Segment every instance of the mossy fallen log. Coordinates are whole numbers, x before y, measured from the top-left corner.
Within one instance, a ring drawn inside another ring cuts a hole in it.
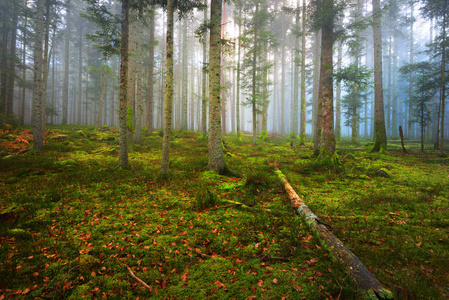
[[[377,279],[373,276],[356,255],[337,238],[326,226],[311,210],[296,193],[283,173],[276,167],[275,172],[281,180],[288,195],[291,205],[297,212],[320,241],[323,247],[327,248],[334,259],[341,263],[356,285],[358,290],[364,295],[366,299],[393,299],[393,295],[391,291],[383,287]]]

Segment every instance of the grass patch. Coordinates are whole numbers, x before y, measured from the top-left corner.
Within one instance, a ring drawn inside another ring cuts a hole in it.
[[[66,126],[49,128],[44,152],[31,151],[15,155],[31,146],[17,138],[30,133],[25,129],[2,128],[0,156],[0,170],[0,296],[35,298],[100,298],[133,299],[139,298],[247,299],[253,296],[259,298],[358,299],[352,283],[340,266],[331,261],[328,254],[290,208],[282,187],[268,165],[276,162],[298,193],[319,217],[332,226],[334,233],[348,245],[377,278],[399,294],[428,299],[444,299],[448,293],[447,263],[449,259],[449,210],[448,163],[435,152],[402,154],[394,148],[385,154],[367,153],[364,140],[356,146],[344,141],[338,145],[339,164],[317,161],[309,143],[301,147],[278,135],[252,146],[252,136],[225,136],[227,164],[243,178],[223,176],[207,170],[207,139],[201,139],[196,132],[174,131],[169,178],[159,179],[160,152],[162,140],[159,132],[147,137],[129,153],[131,169],[117,169],[118,130],[107,127]],[[125,265],[151,287],[151,292],[140,286],[130,275]],[[375,176],[379,168],[388,171],[389,177]]]

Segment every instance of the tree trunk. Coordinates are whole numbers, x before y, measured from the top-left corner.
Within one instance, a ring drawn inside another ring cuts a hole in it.
[[[258,40],[257,42],[258,36],[258,26],[254,26],[254,44],[253,48],[252,73],[252,122],[253,140],[253,144],[256,144],[257,138],[257,103],[256,98],[257,100],[256,89],[256,74],[257,62]],[[259,8],[258,3],[257,1],[255,15],[257,16]]]
[[[50,2],[46,1],[45,25],[44,34],[44,50],[43,63],[42,88],[43,86],[42,95],[42,109],[41,118],[42,126],[44,129],[46,124],[47,118],[46,112],[47,104],[47,85],[48,79],[49,61],[48,57],[49,53],[49,42],[50,20]]]
[[[303,13],[302,20],[302,33],[301,66],[301,93],[300,116],[300,145],[304,145],[305,141],[306,115],[306,72],[305,74],[306,68],[306,11],[306,0],[303,0],[302,15]]]
[[[441,110],[440,115],[441,113],[440,120],[441,123],[440,128],[440,138],[439,143],[440,151],[440,155],[444,156],[444,137],[445,139],[444,132],[445,112],[446,90],[446,38],[447,40],[446,33],[446,28],[447,16],[444,12],[442,32],[443,39],[442,43],[442,50],[441,73],[441,80],[442,84],[441,93]],[[446,8],[448,5],[448,0],[444,1]]]
[[[33,149],[42,151],[43,149],[44,134],[45,130],[42,125],[42,116],[41,118],[42,110],[42,73],[43,65],[42,59],[43,49],[42,40],[44,28],[44,0],[38,0],[36,4],[37,8],[36,21],[35,46],[34,51],[34,77],[33,100]]]
[[[393,299],[393,293],[382,286],[378,280],[374,277],[355,254],[340,241],[328,228],[311,210],[296,193],[286,178],[280,170],[276,168],[275,172],[280,179],[288,195],[291,205],[295,209],[323,246],[330,251],[333,259],[341,264],[354,282],[358,290],[363,294],[366,299]]]
[[[154,41],[155,25],[155,14],[154,7],[150,15],[149,36],[149,50],[148,73],[148,83],[147,106],[147,122],[148,126],[147,135],[153,134],[154,126],[154,98],[153,94],[154,94],[153,88],[154,82],[153,83],[154,71],[154,45],[155,39]]]
[[[187,21],[184,17],[182,28],[182,85],[182,94],[181,103],[182,107],[181,116],[181,127],[184,131],[188,129],[188,121],[187,117],[188,105],[188,83],[187,78],[188,80],[187,47],[188,47],[187,40]]]
[[[26,69],[27,68],[23,67],[22,72],[22,79],[24,83],[22,87],[21,102],[20,108],[21,110],[20,114],[21,124],[24,125],[25,123],[25,110],[26,88]],[[24,67],[26,64],[26,56],[27,32],[28,18],[29,17],[25,16],[24,27],[23,31],[22,29],[23,36],[22,63]],[[24,2],[25,7],[28,6],[28,0],[25,0],[25,4]]]
[[[415,134],[414,127],[415,127],[414,123],[410,122],[410,120],[412,120],[414,114],[412,101],[414,85],[414,73],[412,68],[411,70],[409,80],[409,105],[408,103],[409,111],[408,134],[410,138],[417,136]],[[410,33],[410,65],[414,65],[414,32],[413,28],[414,24],[414,10],[413,1],[410,1],[411,16]]]
[[[129,11],[128,0],[122,0],[122,13],[121,36],[121,55],[120,78],[120,88],[119,111],[119,167],[124,168],[129,168],[127,142],[127,102],[128,90],[127,92],[128,84],[128,48],[129,26]]]
[[[333,92],[333,82],[332,78],[333,66],[333,24],[331,23],[322,27],[321,38],[321,51],[320,84],[319,95],[322,114],[322,132],[320,148],[320,155],[322,158],[327,157],[332,157],[335,151],[336,145],[334,130]],[[330,1],[334,0],[327,0]]]
[[[17,36],[18,14],[18,5],[13,1],[11,30],[10,41],[9,45],[10,47],[8,55],[9,55],[9,68],[8,66],[9,71],[7,83],[6,102],[6,107],[5,111],[7,116],[13,116],[14,94],[14,89],[15,81],[16,73],[15,75],[16,57],[16,42]]]
[[[102,83],[99,101],[98,111],[97,112],[96,124],[96,129],[98,129],[100,125],[101,119],[102,109],[104,98],[106,83],[107,73],[106,75],[107,70],[106,69],[106,65],[105,65],[101,68],[104,68],[104,72],[102,76]]]
[[[208,103],[207,94],[207,90],[206,86],[207,82],[207,72],[206,68],[207,60],[207,31],[205,31],[203,36],[202,57],[203,66],[202,75],[202,94],[201,117],[201,129],[202,135],[204,138],[207,134],[207,101]],[[204,12],[204,16],[203,18],[205,22],[207,19],[207,9],[205,9]],[[207,5],[207,0],[204,0],[204,4]]]
[[[320,67],[321,45],[321,31],[315,34],[315,40],[314,63],[313,88],[313,117],[312,122],[313,126],[312,131],[313,129],[314,150],[315,154],[319,153],[320,145],[321,141],[322,127],[322,108],[320,102],[319,92],[320,82]]]
[[[135,112],[136,118],[135,116],[134,137],[134,142],[139,145],[142,141],[141,132],[142,116],[143,112],[142,103],[142,78],[143,74],[142,57],[143,48],[140,42],[143,38],[143,30],[142,25],[140,22],[137,26],[137,33],[136,56],[136,60],[137,64],[136,69],[136,73],[137,77],[136,82],[137,87],[136,88],[136,107]]]
[[[373,4],[374,22],[373,26],[374,46],[374,65],[375,87],[375,113],[374,136],[374,144],[371,152],[382,152],[386,151],[387,144],[385,124],[384,105],[383,101],[382,72],[382,41],[381,30],[380,7],[380,0],[373,0]]]
[[[241,69],[240,71],[241,66],[240,62],[241,56],[241,49],[242,41],[240,40],[241,36],[242,18],[242,5],[239,5],[238,16],[238,37],[237,44],[238,42],[237,48],[238,46],[237,55],[237,71],[236,77],[237,75],[236,84],[236,119],[237,139],[241,141],[240,110],[240,83]]]
[[[81,113],[82,93],[82,59],[83,39],[83,28],[81,28],[79,34],[79,46],[78,67],[78,91],[77,112],[77,124],[81,124],[81,119],[82,113]]]
[[[341,140],[341,81],[338,80],[336,86],[336,125],[335,132],[336,140],[339,141]],[[337,73],[340,72],[342,63],[342,48],[343,46],[341,42],[338,47]]]
[[[136,38],[137,30],[137,14],[135,10],[130,8],[129,17],[129,58],[128,81],[128,88],[127,117],[128,143],[132,143],[136,116],[135,111],[135,96],[136,90],[135,86],[136,82],[136,50],[137,36]]]
[[[208,152],[209,160],[209,169],[217,172],[220,174],[224,174],[227,170],[224,158],[222,142],[221,127],[221,100],[220,96],[221,90],[221,68],[220,64],[221,58],[221,26],[222,0],[211,0],[210,11],[211,9],[210,26],[209,73],[209,148]]]
[[[290,134],[291,138],[296,138],[298,134],[298,111],[299,89],[299,71],[300,61],[299,52],[300,54],[299,45],[299,33],[295,33],[295,43],[293,59],[294,76],[293,83],[293,89],[292,108],[292,112],[291,117],[292,115]],[[299,28],[300,16],[299,11],[297,11],[296,14],[296,18],[295,22],[297,27]],[[297,0],[297,10],[299,9],[299,0]]]
[[[167,22],[166,45],[166,80],[165,103],[165,119],[162,154],[161,165],[161,174],[168,177],[169,169],[169,162],[170,142],[172,126],[172,117],[173,95],[173,41],[174,19],[174,4],[173,0],[167,0]]]
[[[66,14],[66,18],[67,18],[66,22],[65,43],[64,68],[63,91],[63,97],[62,110],[63,108],[62,117],[62,124],[64,125],[68,124],[68,102],[69,88],[70,56],[69,58],[70,50],[70,36],[71,24],[70,20],[71,6],[71,0],[66,0],[67,9]]]

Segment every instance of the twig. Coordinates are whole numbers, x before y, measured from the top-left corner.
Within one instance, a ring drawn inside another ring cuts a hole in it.
[[[140,284],[151,292],[152,292],[152,288],[146,283],[134,274],[130,267],[129,266],[125,264],[125,266],[128,270],[131,276]]]

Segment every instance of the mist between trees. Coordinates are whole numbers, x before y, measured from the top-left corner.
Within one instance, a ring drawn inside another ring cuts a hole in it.
[[[140,135],[163,129],[168,117],[170,128],[201,131],[204,137],[213,126],[223,133],[253,133],[255,143],[269,134],[283,134],[303,141],[314,139],[316,150],[333,153],[336,141],[347,135],[356,144],[359,137],[372,137],[377,144],[376,130],[380,130],[381,150],[386,148],[386,139],[399,138],[399,126],[403,127],[405,138],[429,140],[444,154],[444,138],[448,137],[446,98],[447,74],[447,28],[449,9],[448,0],[389,1],[292,0],[288,1],[268,0],[203,1],[63,0],[1,0],[0,5],[0,105],[2,123],[33,125],[37,144],[46,124],[73,124],[101,126],[119,126],[120,108],[131,138],[139,144]],[[171,34],[172,55],[167,56],[167,33]],[[212,29],[222,35],[211,48]],[[124,31],[125,4],[128,12],[129,29]],[[171,21],[168,13],[173,5],[173,26],[171,31],[167,30]],[[174,81],[167,95],[167,79]],[[219,59],[220,64],[211,66],[212,59]],[[167,113],[165,105],[168,100],[172,105]],[[222,11],[212,11],[214,5]],[[173,63],[168,68],[167,57]]]

